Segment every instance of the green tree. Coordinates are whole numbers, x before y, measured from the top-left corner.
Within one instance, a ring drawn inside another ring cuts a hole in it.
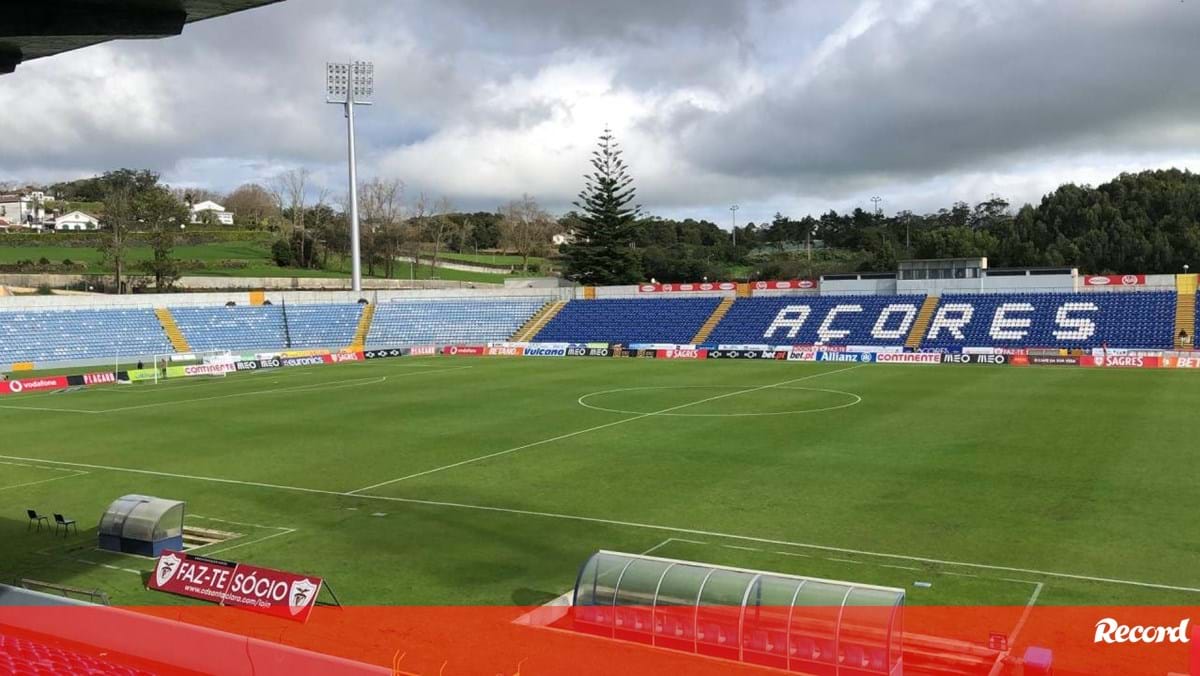
[[[567,277],[588,285],[615,285],[636,283],[641,277],[634,245],[634,232],[641,206],[634,204],[635,191],[620,149],[611,131],[606,128],[600,137],[591,162],[593,172],[585,176],[585,188],[581,191],[575,204],[582,212],[573,243],[562,247]]]
[[[139,228],[147,232],[152,251],[152,257],[138,265],[146,274],[154,278],[156,292],[168,291],[180,275],[180,263],[172,256],[176,232],[186,223],[189,215],[188,208],[165,188],[158,185],[142,192],[134,202],[134,211]]]
[[[114,282],[117,294],[122,293],[122,277],[128,252],[127,233],[135,219],[133,192],[131,187],[126,186],[114,189],[108,192],[104,199],[104,213],[102,224],[106,232],[98,248],[104,265],[111,267],[114,271]]]

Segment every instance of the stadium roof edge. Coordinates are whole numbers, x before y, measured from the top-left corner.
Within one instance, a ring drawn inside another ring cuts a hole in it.
[[[181,34],[186,24],[275,3],[283,0],[114,0],[102,2],[97,0],[59,0],[55,2],[40,0],[12,0],[4,7],[4,20],[0,25],[0,75],[12,72],[23,62],[118,39],[148,39],[168,37]]]

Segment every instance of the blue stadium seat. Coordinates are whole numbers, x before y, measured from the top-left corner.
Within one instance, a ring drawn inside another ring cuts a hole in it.
[[[769,344],[894,345],[903,345],[925,299],[924,295],[882,296],[791,296],[738,299],[705,342],[712,344]]]
[[[232,307],[188,307],[172,308],[171,312],[179,328],[193,350],[278,350],[286,347],[283,316],[281,308],[277,306],[236,306]]]
[[[364,306],[359,304],[314,304],[310,305],[288,304],[285,308],[288,334],[292,348],[341,348],[350,345],[353,340]]]
[[[348,345],[352,342],[362,310],[361,304],[302,304],[224,307],[191,307],[171,308],[172,315],[193,350],[276,350],[288,348],[321,348],[338,349]]]
[[[942,296],[922,346],[928,348],[953,349],[969,346],[976,347],[1074,348],[1089,349],[1107,345],[1114,348],[1170,349],[1173,345],[1175,297],[1173,292],[1141,292],[976,294]]]
[[[539,342],[608,342],[625,344],[636,343],[665,343],[688,344],[720,303],[720,297],[695,298],[629,299],[600,299],[569,302],[534,338]]]
[[[549,298],[537,297],[497,299],[439,299],[391,301],[377,305],[366,343],[368,347],[383,347],[428,344],[463,344],[507,341],[528,319],[548,302]]]
[[[148,357],[174,351],[153,310],[149,309],[79,309],[80,310],[32,311],[18,310],[0,312],[0,363],[69,361],[121,357]]]

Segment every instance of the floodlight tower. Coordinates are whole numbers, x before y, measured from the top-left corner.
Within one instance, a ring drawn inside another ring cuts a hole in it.
[[[374,67],[372,62],[355,61],[351,63],[327,63],[326,92],[327,103],[344,105],[348,128],[349,199],[351,236],[352,290],[362,291],[360,241],[358,210],[354,118],[354,105],[371,105],[373,97]]]

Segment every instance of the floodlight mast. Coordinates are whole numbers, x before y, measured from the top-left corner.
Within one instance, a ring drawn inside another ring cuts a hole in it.
[[[348,135],[349,199],[351,234],[352,289],[357,292],[362,291],[360,232],[358,208],[354,113],[354,105],[371,105],[373,97],[373,63],[360,61],[349,63],[327,63],[326,94],[327,103],[341,104],[345,107]]]

